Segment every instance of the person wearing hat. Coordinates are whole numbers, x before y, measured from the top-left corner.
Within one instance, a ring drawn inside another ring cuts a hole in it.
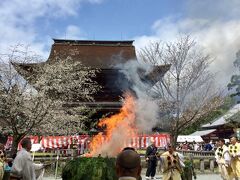
[[[225,144],[225,140],[224,139],[220,139],[218,142],[218,147],[215,153],[216,162],[217,162],[219,169],[219,171],[223,180],[229,180],[233,178],[231,178],[232,170],[230,164],[231,159],[230,154],[228,148]]]
[[[229,150],[231,157],[231,166],[233,173],[233,177],[234,175],[235,179],[239,179],[240,180],[240,143],[237,143],[237,139],[236,137],[232,137],[231,140],[231,145],[229,145]]]
[[[156,173],[157,159],[157,148],[155,144],[155,141],[152,137],[150,140],[151,145],[147,147],[145,157],[147,164],[146,179],[150,179],[151,176],[151,180],[152,178],[153,180]]]
[[[134,149],[126,148],[128,149],[124,149],[117,157],[116,164],[116,173],[118,177],[118,180],[137,180],[141,179],[141,161],[140,156]]]
[[[181,175],[183,171],[184,164],[182,160],[182,157],[180,157],[180,154],[173,150],[175,149],[169,144],[166,152],[161,155],[160,158],[160,163],[163,174],[163,180],[170,180],[168,179],[175,180],[181,180]]]

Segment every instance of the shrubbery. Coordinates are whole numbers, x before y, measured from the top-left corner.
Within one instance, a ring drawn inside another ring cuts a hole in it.
[[[64,180],[112,180],[118,179],[117,178],[115,170],[115,159],[113,158],[93,157],[91,158],[81,157],[68,162],[64,168],[63,167],[62,178]]]

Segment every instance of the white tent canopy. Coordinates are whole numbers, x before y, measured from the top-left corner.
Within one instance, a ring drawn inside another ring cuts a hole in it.
[[[179,135],[177,139],[177,142],[186,142],[184,141],[190,142],[194,142],[192,141],[199,142],[203,142],[203,138],[202,140],[201,136],[197,136],[185,135]]]
[[[39,149],[43,149],[42,148],[41,144],[32,144],[32,147],[30,151],[35,152],[41,150]]]

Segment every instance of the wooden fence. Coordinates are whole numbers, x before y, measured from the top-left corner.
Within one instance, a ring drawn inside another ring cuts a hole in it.
[[[210,151],[177,151],[182,154],[183,154],[185,158],[188,158],[190,156],[192,157],[194,164],[195,168],[201,172],[204,172],[209,171],[214,172],[215,168],[216,168],[216,164],[214,156],[214,152]],[[43,157],[37,156],[34,157],[34,161],[41,162],[51,162],[52,164],[52,169],[56,168],[55,167],[55,162],[59,161],[59,166],[63,167],[66,163],[68,161],[73,159],[77,157],[80,157],[76,151],[78,151],[75,149],[68,149],[67,153],[66,155],[66,150],[54,150],[50,151],[48,156]],[[144,154],[141,154],[142,163],[143,167],[146,167],[146,163],[145,161]]]
[[[216,166],[215,155],[213,151],[194,151],[188,150],[190,151],[183,151],[179,150],[177,151],[185,156],[183,157],[189,157],[191,155],[193,159],[194,162],[199,161],[199,165],[194,164],[196,165],[194,166],[202,172],[203,172],[207,169],[206,168],[212,172],[214,172],[214,170]]]

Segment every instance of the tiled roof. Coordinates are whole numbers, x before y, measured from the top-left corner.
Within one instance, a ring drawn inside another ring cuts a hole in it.
[[[105,46],[103,45],[110,46],[132,46],[132,45],[134,41],[132,40],[123,40],[119,41],[118,39],[117,41],[109,40],[111,41],[107,40],[77,40],[61,39],[53,39],[55,44],[60,43],[76,44],[79,45],[100,45]]]
[[[237,104],[231,108],[226,114],[214,121],[206,124],[201,126],[203,127],[201,128],[205,128],[214,127],[226,124],[228,122],[227,120],[234,116],[236,113],[240,112],[240,104]]]
[[[204,136],[209,134],[217,130],[215,129],[209,129],[211,130],[207,130],[197,131],[189,135],[190,136]]]

